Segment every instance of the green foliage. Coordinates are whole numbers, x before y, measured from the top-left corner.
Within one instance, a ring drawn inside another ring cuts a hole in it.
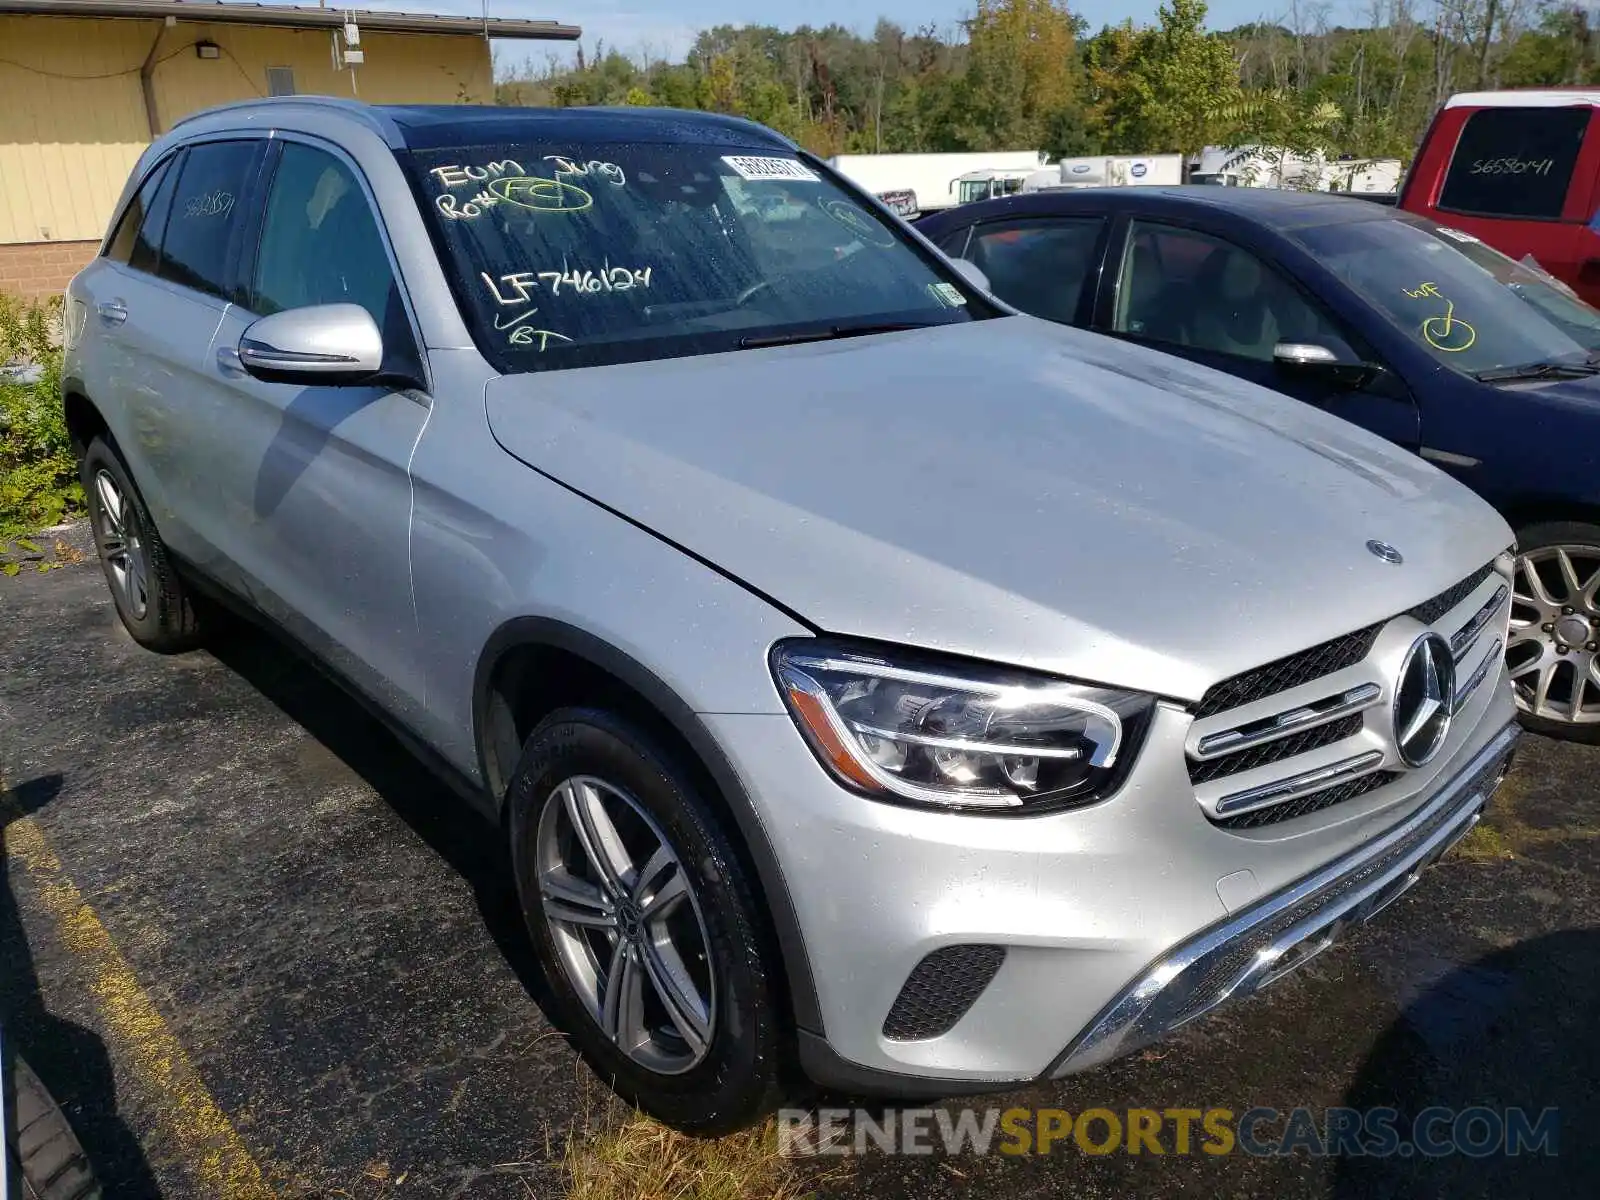
[[[7,537],[53,525],[81,510],[82,497],[60,397],[61,351],[59,341],[61,302],[28,303],[0,293],[0,537]]]
[[[719,26],[702,31],[683,62],[634,61],[603,46],[573,69],[554,63],[499,74],[502,104],[654,104],[730,112],[764,122],[818,153],[1041,149],[1052,156],[1194,152],[1208,145],[1271,145],[1305,151],[1409,159],[1438,105],[1452,92],[1471,88],[1592,84],[1600,81],[1600,46],[1585,11],[1568,0],[1374,0],[1372,28],[1328,27],[1325,5],[1294,6],[1298,27],[1258,21],[1226,32],[1207,31],[1204,0],[1168,0],[1154,26],[1112,25],[1091,36],[1062,0],[976,0],[953,40],[928,27],[912,32],[884,19],[865,37],[840,27]]]

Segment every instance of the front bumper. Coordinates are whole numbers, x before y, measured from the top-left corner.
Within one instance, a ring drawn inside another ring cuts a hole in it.
[[[1183,751],[1191,717],[1172,706],[1160,706],[1129,778],[1115,798],[1086,808],[1032,817],[990,817],[909,809],[864,799],[840,788],[818,764],[785,715],[701,714],[742,783],[777,859],[775,878],[787,891],[798,931],[785,957],[809,965],[820,1022],[801,1029],[803,1062],[819,1082],[869,1090],[979,1090],[1086,1067],[1123,1053],[1225,999],[1261,987],[1356,915],[1367,916],[1400,891],[1396,886],[1468,828],[1479,804],[1470,781],[1509,744],[1514,708],[1504,679],[1472,695],[1458,716],[1452,744],[1429,768],[1407,773],[1394,784],[1311,816],[1259,829],[1229,831],[1206,818],[1187,773]],[[963,946],[1004,946],[1004,962],[953,1026],[934,1036],[900,1040],[886,1033],[885,1022],[917,964],[936,951]],[[1252,971],[1262,949],[1274,962]]]
[[[1225,1002],[1250,995],[1306,963],[1355,926],[1364,924],[1419,880],[1421,874],[1479,822],[1484,806],[1507,772],[1519,730],[1515,723],[1502,728],[1427,804],[1387,834],[1178,947],[1151,964],[1059,1058],[1048,1073],[1052,1078],[1093,1067],[1132,1051],[1184,1025]]]

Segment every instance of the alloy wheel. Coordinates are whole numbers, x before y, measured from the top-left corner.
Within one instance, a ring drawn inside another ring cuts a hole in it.
[[[573,776],[557,786],[544,806],[536,836],[535,863],[542,908],[567,978],[604,1034],[635,1063],[659,1074],[680,1074],[701,1063],[709,1050],[716,1017],[717,988],[705,924],[691,882],[665,835],[634,799],[619,788],[593,776]]]
[[[96,532],[101,556],[108,568],[113,586],[120,595],[129,614],[135,620],[143,620],[149,606],[149,573],[148,554],[137,512],[110,473],[102,468],[95,473],[94,484],[99,512]]]
[[[1532,549],[1517,557],[1507,663],[1519,710],[1537,718],[1573,725],[1600,723],[1600,545],[1556,545]]]

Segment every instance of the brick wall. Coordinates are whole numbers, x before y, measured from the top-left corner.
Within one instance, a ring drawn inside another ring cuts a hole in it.
[[[93,258],[99,247],[98,241],[48,241],[16,244],[0,244],[0,291],[20,295],[26,298],[40,298],[61,293],[72,276]]]

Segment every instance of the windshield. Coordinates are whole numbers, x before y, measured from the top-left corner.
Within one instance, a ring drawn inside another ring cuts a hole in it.
[[[481,348],[501,371],[519,372],[709,353],[797,338],[966,321],[994,314],[980,298],[878,212],[793,155],[719,145],[551,142],[489,145],[413,152],[411,178],[442,250],[457,298]]]
[[[1539,272],[1511,260],[1468,235],[1440,227],[1403,220],[1372,220],[1296,231],[1295,237],[1402,331],[1442,363],[1471,375],[1553,362],[1582,366],[1590,353],[1600,348],[1600,314],[1580,302]]]

